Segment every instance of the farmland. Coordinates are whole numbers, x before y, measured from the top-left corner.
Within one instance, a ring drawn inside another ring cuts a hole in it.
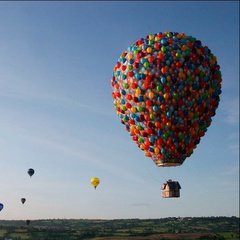
[[[239,239],[239,217],[195,217],[179,218],[141,219],[122,219],[106,220],[96,219],[92,220],[86,219],[52,219],[32,220],[29,225],[26,225],[25,221],[15,220],[0,220],[0,240],[73,240],[83,239],[102,240],[114,240],[127,239],[132,240],[177,239],[228,239],[235,240]]]

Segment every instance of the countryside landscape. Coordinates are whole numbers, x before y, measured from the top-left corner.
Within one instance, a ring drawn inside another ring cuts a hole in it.
[[[105,220],[97,219],[93,220],[83,219],[53,219],[31,220],[28,226],[25,221],[21,220],[0,220],[0,240],[77,240],[81,239],[102,240],[106,239],[109,240],[131,239],[136,240],[147,240],[181,239],[223,239],[236,240],[240,238],[239,229],[239,217],[230,217],[174,217],[154,219],[123,219]]]

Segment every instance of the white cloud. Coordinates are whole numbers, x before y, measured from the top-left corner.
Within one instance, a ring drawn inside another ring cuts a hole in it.
[[[238,125],[239,123],[239,98],[236,97],[232,99],[228,99],[222,102],[221,105],[222,105],[225,117],[224,120],[225,122],[231,125]]]
[[[229,147],[232,153],[238,156],[239,156],[239,144],[231,144],[233,145],[229,145]]]
[[[148,203],[133,203],[135,204],[131,204],[130,206],[139,207],[149,207],[152,205]]]
[[[114,114],[114,108],[109,101],[109,105],[104,107],[104,111],[103,109],[101,100],[97,101],[92,101],[91,96],[85,96],[87,92],[83,91],[77,97],[75,94],[69,95],[63,92],[52,89],[49,90],[48,88],[39,86],[36,84],[29,84],[29,86],[17,86],[13,84],[8,85],[10,86],[5,86],[0,92],[0,96],[7,99],[21,101],[25,102],[28,104],[32,104],[37,102],[41,104],[46,104],[55,107],[66,109],[71,109],[77,111],[83,111],[93,113],[100,115],[111,116]]]

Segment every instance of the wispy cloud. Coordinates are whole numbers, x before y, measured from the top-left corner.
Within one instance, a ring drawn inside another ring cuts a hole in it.
[[[152,205],[148,203],[134,203],[132,204],[131,205],[131,206],[138,207],[142,207],[142,206],[146,207],[150,207]]]
[[[77,161],[83,163],[87,166],[93,166],[101,171],[107,172],[128,180],[129,181],[135,181],[139,182],[143,181],[141,177],[132,172],[130,168],[126,168],[121,164],[122,156],[116,157],[115,151],[110,149],[107,153],[101,148],[105,145],[100,145],[96,142],[84,139],[80,139],[74,136],[67,135],[63,133],[51,129],[51,134],[47,134],[50,130],[46,130],[42,133],[36,130],[35,132],[30,131],[23,126],[16,125],[13,123],[5,123],[4,128],[8,133],[10,135],[14,134],[18,136],[26,142],[26,147],[31,148],[32,145],[36,146],[44,151],[44,152],[49,151],[64,157],[60,159],[68,159],[68,164],[70,160],[74,162]],[[56,159],[53,161],[57,161]]]
[[[225,122],[231,125],[238,125],[239,123],[239,98],[236,97],[232,99],[228,99],[222,102],[221,104],[223,108],[225,118],[224,119]]]
[[[235,143],[237,144],[233,144],[229,145],[229,147],[232,153],[235,155],[239,156],[239,144]]]
[[[232,177],[239,176],[239,165],[237,162],[236,164],[232,166],[228,166],[225,170],[224,175],[229,177],[230,176],[234,176]]]
[[[75,109],[78,111],[85,111],[91,113],[95,113],[99,115],[103,115],[108,116],[114,115],[114,107],[110,108],[111,107],[106,108],[106,103],[104,108],[98,106],[102,106],[100,101],[91,101],[85,97],[79,97],[77,98],[73,96],[68,96],[64,93],[60,93],[52,91],[39,87],[37,92],[33,90],[37,88],[36,86],[28,87],[17,87],[13,85],[8,88],[3,89],[5,90],[0,91],[0,96],[11,99],[15,99],[19,101],[27,101],[28,103],[39,102],[50,105],[70,109]],[[79,93],[79,96],[84,95],[83,93]],[[109,106],[110,106],[111,102],[109,100]],[[111,100],[110,95],[108,99]]]

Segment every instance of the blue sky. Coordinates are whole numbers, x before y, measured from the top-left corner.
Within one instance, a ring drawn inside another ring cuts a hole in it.
[[[151,218],[197,216],[239,216],[239,2],[228,1],[210,2],[171,1],[111,2],[43,1],[9,2],[0,2],[0,137],[0,182],[0,203],[4,203],[4,208],[0,213],[0,219],[93,218],[109,219],[126,218]],[[204,46],[208,46],[217,58],[223,78],[221,99],[216,115],[206,134],[192,156],[186,159],[181,167],[159,168],[149,159],[143,153],[131,139],[114,110],[110,80],[113,73],[113,68],[122,52],[137,40],[148,35],[165,31],[185,33],[201,40]],[[170,178],[181,183],[181,197],[176,199],[161,199],[161,184]],[[90,178],[97,176],[102,180],[96,191],[90,184]],[[27,174],[28,168],[34,168],[36,172],[31,179]],[[23,206],[20,200],[23,196],[28,200]]]

